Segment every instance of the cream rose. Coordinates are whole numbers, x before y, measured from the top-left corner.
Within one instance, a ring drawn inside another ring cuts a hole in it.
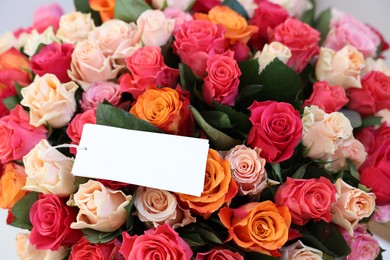
[[[381,117],[381,123],[384,124],[382,123],[387,123],[388,126],[390,126],[390,110],[388,109],[383,109],[379,111],[375,114],[375,116],[380,117]]]
[[[23,48],[24,46],[23,52],[29,56],[32,57],[35,53],[40,44],[44,44],[47,45],[54,42],[60,42],[60,41],[55,35],[52,27],[50,25],[44,32],[40,34],[36,29],[32,30],[31,33],[25,35],[23,40],[24,44]]]
[[[372,58],[367,58],[365,62],[365,66],[362,71],[362,77],[368,73],[372,71],[379,71],[384,73],[385,75],[390,76],[390,70],[387,66],[384,60],[380,58],[376,60]]]
[[[337,52],[331,49],[327,48],[321,48],[320,54],[317,62],[315,68],[316,76],[319,81],[327,81],[331,85],[337,85],[343,87],[344,89],[353,88],[361,88],[361,72],[365,64],[364,58],[362,54],[355,48],[350,45],[348,45],[343,48]]]
[[[73,159],[67,157],[52,147],[47,140],[43,139],[26,155],[23,158],[23,162],[25,166],[25,171],[27,175],[26,183],[23,189],[33,191],[40,192],[46,194],[54,194],[61,197],[73,194],[77,190],[74,184],[75,178],[71,172],[73,164]]]
[[[74,44],[81,41],[87,39],[89,32],[93,30],[95,26],[90,13],[86,14],[79,12],[73,12],[68,14],[61,16],[59,24],[59,28],[56,35],[60,39],[65,43],[70,43]]]
[[[189,224],[189,223],[196,222],[195,218],[191,216],[190,211],[182,209],[177,202],[176,197],[167,191],[151,188],[142,187],[138,187],[135,194],[134,206],[135,206],[137,210],[137,214],[140,220],[144,222],[148,222],[152,223],[154,227],[156,227],[161,224],[167,223],[174,228],[182,227]]]
[[[0,54],[1,54],[11,48],[17,46],[17,40],[12,32],[7,32],[1,35],[0,36]]]
[[[29,242],[29,234],[23,233],[21,233],[16,235],[16,254],[19,258],[21,260],[53,260],[64,259],[68,252],[66,248],[62,246],[58,250],[54,251],[50,250],[40,250],[36,249],[36,247]]]
[[[161,46],[166,44],[172,33],[174,28],[174,19],[167,19],[162,11],[158,10],[147,10],[141,14],[137,20],[138,29],[141,36],[142,43],[147,46]]]
[[[288,246],[283,247],[280,249],[281,255],[280,259],[283,260],[309,260],[307,259],[314,260],[322,260],[323,253],[319,250],[305,245],[299,240],[298,241]]]
[[[158,9],[161,10],[168,7],[169,8],[174,8],[183,11],[187,10],[188,8],[192,6],[195,1],[196,0],[152,0],[151,2],[154,9]]]
[[[255,54],[254,58],[258,60],[259,66],[259,73],[260,75],[264,68],[276,58],[277,58],[283,62],[283,63],[287,63],[287,62],[291,56],[292,55],[290,49],[281,43],[277,42],[273,42],[268,45],[269,44],[265,44],[261,52],[259,51]]]
[[[116,230],[127,220],[127,213],[125,207],[129,204],[132,197],[131,195],[126,195],[120,190],[112,190],[106,187],[101,183],[90,179],[88,182],[80,185],[78,191],[73,195],[73,199],[67,203],[79,207],[79,212],[76,218],[76,222],[71,224],[71,228],[76,229],[81,229],[88,228],[104,232],[111,232]]]
[[[30,124],[36,127],[47,124],[55,128],[59,128],[67,125],[71,119],[76,110],[75,93],[78,87],[75,82],[69,82],[63,85],[56,76],[52,74],[46,74],[41,77],[37,75],[32,83],[28,86],[22,89],[21,92],[23,98],[21,102],[22,105],[30,108]]]
[[[352,235],[355,227],[358,223],[362,219],[370,216],[373,212],[375,208],[375,200],[376,198],[374,193],[368,193],[361,190],[353,187],[346,183],[342,179],[338,179],[334,185],[336,189],[336,200],[335,204],[331,207],[332,218],[332,222],[342,227],[348,231]]]
[[[288,12],[290,16],[295,17],[301,17],[305,12],[309,10],[313,7],[312,3],[308,0],[268,0],[271,2],[279,5]]]

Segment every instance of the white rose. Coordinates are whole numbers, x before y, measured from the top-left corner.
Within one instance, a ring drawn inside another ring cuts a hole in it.
[[[290,16],[300,18],[305,12],[309,10],[313,7],[312,3],[308,0],[268,0],[271,2],[279,5],[288,12]]]
[[[17,40],[12,32],[8,32],[1,35],[0,36],[0,54],[1,54],[11,48],[17,46]]]
[[[83,40],[87,39],[88,33],[93,30],[95,26],[90,14],[86,14],[79,12],[73,12],[68,14],[61,16],[59,24],[59,28],[57,32],[57,37],[65,43],[70,43],[74,44]]]
[[[184,11],[191,7],[195,1],[196,0],[152,0],[152,5],[154,9],[157,9],[162,10],[167,7],[169,8],[173,8],[178,9]]]
[[[273,42],[268,45],[269,44],[265,44],[261,52],[259,51],[255,54],[254,58],[257,58],[259,65],[259,75],[264,69],[264,68],[276,58],[277,58],[283,62],[283,63],[287,63],[287,62],[291,56],[292,55],[290,49],[281,43],[277,42]]]
[[[60,41],[55,35],[52,27],[50,25],[44,32],[40,34],[36,29],[32,30],[32,32],[26,35],[24,40],[25,42],[24,46],[24,50],[23,52],[29,56],[33,56],[37,50],[40,44],[44,44],[47,45],[54,42],[60,42]]]
[[[390,76],[390,70],[387,66],[384,60],[380,58],[376,60],[375,60],[372,58],[367,58],[365,62],[365,66],[362,71],[362,77],[368,73],[372,71],[379,71],[383,73],[388,76]]]

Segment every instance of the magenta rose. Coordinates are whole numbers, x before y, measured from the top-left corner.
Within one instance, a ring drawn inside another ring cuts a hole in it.
[[[33,226],[29,238],[31,244],[35,245],[38,250],[57,250],[61,246],[68,246],[74,244],[83,234],[78,230],[70,229],[70,224],[76,220],[77,210],[74,208],[69,207],[61,200],[57,196],[52,194],[40,195],[39,199],[33,204],[30,210],[30,220]]]
[[[383,109],[390,109],[390,77],[381,72],[377,71],[372,71],[363,77],[361,81],[362,85],[362,89],[351,88],[347,91],[350,101],[348,105],[349,109],[355,110],[364,116],[372,115],[377,112]]]
[[[44,126],[36,127],[29,124],[30,118],[27,112],[23,110],[22,106],[18,105],[12,110],[11,110],[9,115],[0,118],[0,162],[3,164],[15,160],[20,160],[42,139],[46,139],[46,135],[47,131]]]
[[[100,102],[106,100],[115,106],[119,105],[121,97],[119,85],[111,82],[96,82],[89,86],[89,88],[82,94],[82,98],[80,102],[81,108],[85,111],[91,109],[96,110]]]
[[[31,61],[31,65],[32,71],[36,74],[40,76],[49,73],[56,75],[59,80],[63,83],[69,82],[70,80],[67,71],[70,70],[71,56],[73,52],[73,44],[61,44],[54,42],[44,47],[36,54],[32,57]]]
[[[304,225],[311,220],[318,221],[322,220],[328,223],[332,220],[332,215],[330,211],[332,205],[335,200],[335,196],[336,190],[333,185],[328,179],[321,177],[318,179],[293,179],[288,177],[286,182],[284,183],[278,188],[274,198],[277,205],[285,205],[288,207],[292,217],[292,222],[300,226]]]
[[[116,259],[114,260],[125,259],[119,254],[120,242],[116,239],[108,243],[96,244],[92,244],[85,238],[83,237],[73,245],[70,253],[69,260],[89,259],[93,260],[108,259]]]
[[[305,101],[303,106],[307,106],[314,105],[325,111],[327,113],[331,113],[340,110],[343,106],[347,104],[348,100],[345,91],[342,87],[338,86],[331,86],[328,82],[324,81],[315,82],[313,86],[313,91],[310,97]]]
[[[195,260],[216,260],[220,259],[231,260],[244,260],[243,256],[236,252],[233,252],[227,249],[221,249],[215,248],[205,252],[201,253],[197,253]]]
[[[251,113],[250,120],[252,124],[252,127],[249,132],[247,140],[247,144],[252,148],[258,147],[262,149],[261,157],[266,159],[267,162],[272,163],[280,162],[289,159],[293,154],[295,146],[299,143],[302,137],[302,123],[299,112],[290,104],[282,102],[270,101],[259,102],[255,101],[249,108]]]
[[[279,42],[286,46],[291,50],[292,56],[288,61],[287,65],[299,73],[305,68],[310,61],[313,56],[319,53],[319,48],[318,44],[320,40],[320,33],[307,24],[293,18],[289,18],[281,24],[277,26],[274,30],[270,31],[270,42],[275,41]]]
[[[183,260],[189,260],[192,256],[192,252],[190,246],[167,224],[157,226],[157,228],[152,228],[144,232],[144,235],[137,235],[131,236],[126,232],[122,232],[123,241],[119,252],[127,259],[155,259],[166,260],[170,259]]]
[[[207,62],[207,68],[206,70],[208,74],[204,80],[204,84],[202,90],[203,97],[206,103],[211,105],[213,100],[224,105],[234,106],[238,93],[239,77],[241,76],[241,72],[238,66],[237,61],[233,58],[234,54],[232,51],[228,51],[221,55],[216,54],[210,57]]]
[[[209,10],[215,6],[219,5],[221,4],[221,0],[199,0],[195,1],[193,8],[192,6],[192,11],[197,12],[208,13]]]

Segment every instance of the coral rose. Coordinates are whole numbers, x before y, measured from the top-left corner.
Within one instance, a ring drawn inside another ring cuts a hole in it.
[[[66,132],[69,137],[72,141],[73,143],[78,144],[80,142],[83,129],[84,125],[87,124],[96,124],[96,111],[92,109],[91,109],[81,113],[77,114],[72,120],[67,127]]]
[[[122,259],[121,255],[119,254],[120,242],[116,239],[112,240],[111,242],[98,244],[92,244],[84,237],[83,237],[72,246],[69,257],[69,260],[90,259],[90,260],[113,259],[117,260]]]
[[[0,176],[0,208],[7,209],[11,209],[20,199],[24,197],[27,192],[22,189],[26,182],[26,174],[23,167],[13,163],[7,163],[4,168],[4,172]]]

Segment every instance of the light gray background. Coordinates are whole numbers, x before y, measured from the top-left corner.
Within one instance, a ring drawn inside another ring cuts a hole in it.
[[[317,0],[319,7],[322,10],[332,6],[352,14],[360,20],[368,23],[377,28],[390,42],[390,15],[389,17],[390,4],[390,0],[377,0],[373,1],[361,0]],[[63,8],[66,13],[73,10],[73,0],[59,0],[55,1],[51,0],[14,0],[8,1],[0,0],[0,34],[14,30],[20,27],[28,27],[31,23],[33,10],[42,5],[55,2],[59,3]],[[12,260],[17,258],[15,254],[15,237],[17,233],[23,231],[5,224],[7,214],[6,210],[0,209],[0,250],[1,254],[0,259]],[[390,259],[390,248],[390,243],[380,240],[382,247],[387,248],[389,251],[384,254],[384,259]],[[390,51],[386,54],[388,67],[390,65]]]

